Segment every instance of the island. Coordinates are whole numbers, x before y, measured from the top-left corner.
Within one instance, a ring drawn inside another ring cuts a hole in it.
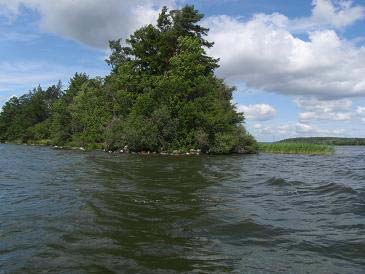
[[[213,154],[246,153],[256,153],[258,149],[257,141],[243,128],[244,114],[238,112],[232,101],[232,94],[235,89],[226,85],[223,80],[215,76],[219,60],[207,55],[206,50],[214,45],[206,39],[209,30],[198,24],[204,16],[192,6],[186,6],[181,9],[170,11],[164,6],[155,25],[150,24],[137,30],[123,43],[119,40],[110,41],[111,55],[106,61],[111,66],[110,74],[104,77],[90,77],[83,73],[76,73],[64,91],[60,82],[45,89],[39,86],[23,96],[11,98],[3,107],[0,116],[0,142],[7,142],[53,145],[59,147],[79,147],[89,149],[102,149],[110,151],[141,153],[188,153],[192,151]]]

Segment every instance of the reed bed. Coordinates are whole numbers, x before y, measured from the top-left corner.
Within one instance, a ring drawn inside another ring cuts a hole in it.
[[[289,154],[298,154],[321,155],[328,155],[333,153],[335,149],[331,146],[327,145],[323,145],[303,143],[260,143],[259,146],[259,151],[262,152],[268,153]]]

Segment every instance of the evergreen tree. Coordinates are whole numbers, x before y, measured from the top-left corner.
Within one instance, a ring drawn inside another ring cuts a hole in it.
[[[59,145],[63,145],[71,141],[72,137],[76,132],[75,126],[72,120],[72,116],[70,107],[73,103],[74,99],[77,95],[85,83],[89,82],[89,77],[85,74],[76,73],[70,81],[68,89],[63,93],[62,93],[60,98],[53,105],[53,114],[51,118],[51,129],[50,136],[54,144]]]
[[[204,17],[192,6],[187,6],[179,10],[170,11],[164,6],[155,25],[147,25],[134,32],[126,41],[126,45],[122,46],[121,40],[110,41],[111,55],[106,61],[112,68],[110,75],[104,78],[90,78],[84,74],[75,74],[66,90],[62,91],[61,82],[43,91],[40,87],[19,98],[13,98],[5,104],[0,115],[0,141],[39,141],[50,138],[53,144],[62,145],[97,147],[104,147],[111,151],[127,148],[131,151],[188,151],[192,149],[199,149],[207,153],[225,153],[242,152],[251,153],[257,150],[257,143],[245,130],[242,124],[244,120],[243,114],[237,112],[231,102],[234,89],[225,85],[223,81],[217,78],[214,73],[218,66],[218,60],[208,56],[206,50],[214,45],[205,39],[209,30],[199,25],[199,21]]]

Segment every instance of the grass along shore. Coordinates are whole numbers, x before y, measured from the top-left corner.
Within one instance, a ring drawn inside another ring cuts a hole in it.
[[[266,153],[289,154],[298,154],[319,155],[328,155],[333,153],[334,151],[334,146],[303,143],[260,143],[259,146],[259,151],[262,152]]]

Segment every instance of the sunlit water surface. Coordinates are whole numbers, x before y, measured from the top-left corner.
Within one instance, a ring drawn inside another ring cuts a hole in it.
[[[0,145],[0,273],[192,273],[364,273],[365,267],[365,147],[338,147],[334,156],[271,155],[267,154],[243,156],[193,156],[189,157],[117,155],[95,152],[64,151],[43,147]]]

